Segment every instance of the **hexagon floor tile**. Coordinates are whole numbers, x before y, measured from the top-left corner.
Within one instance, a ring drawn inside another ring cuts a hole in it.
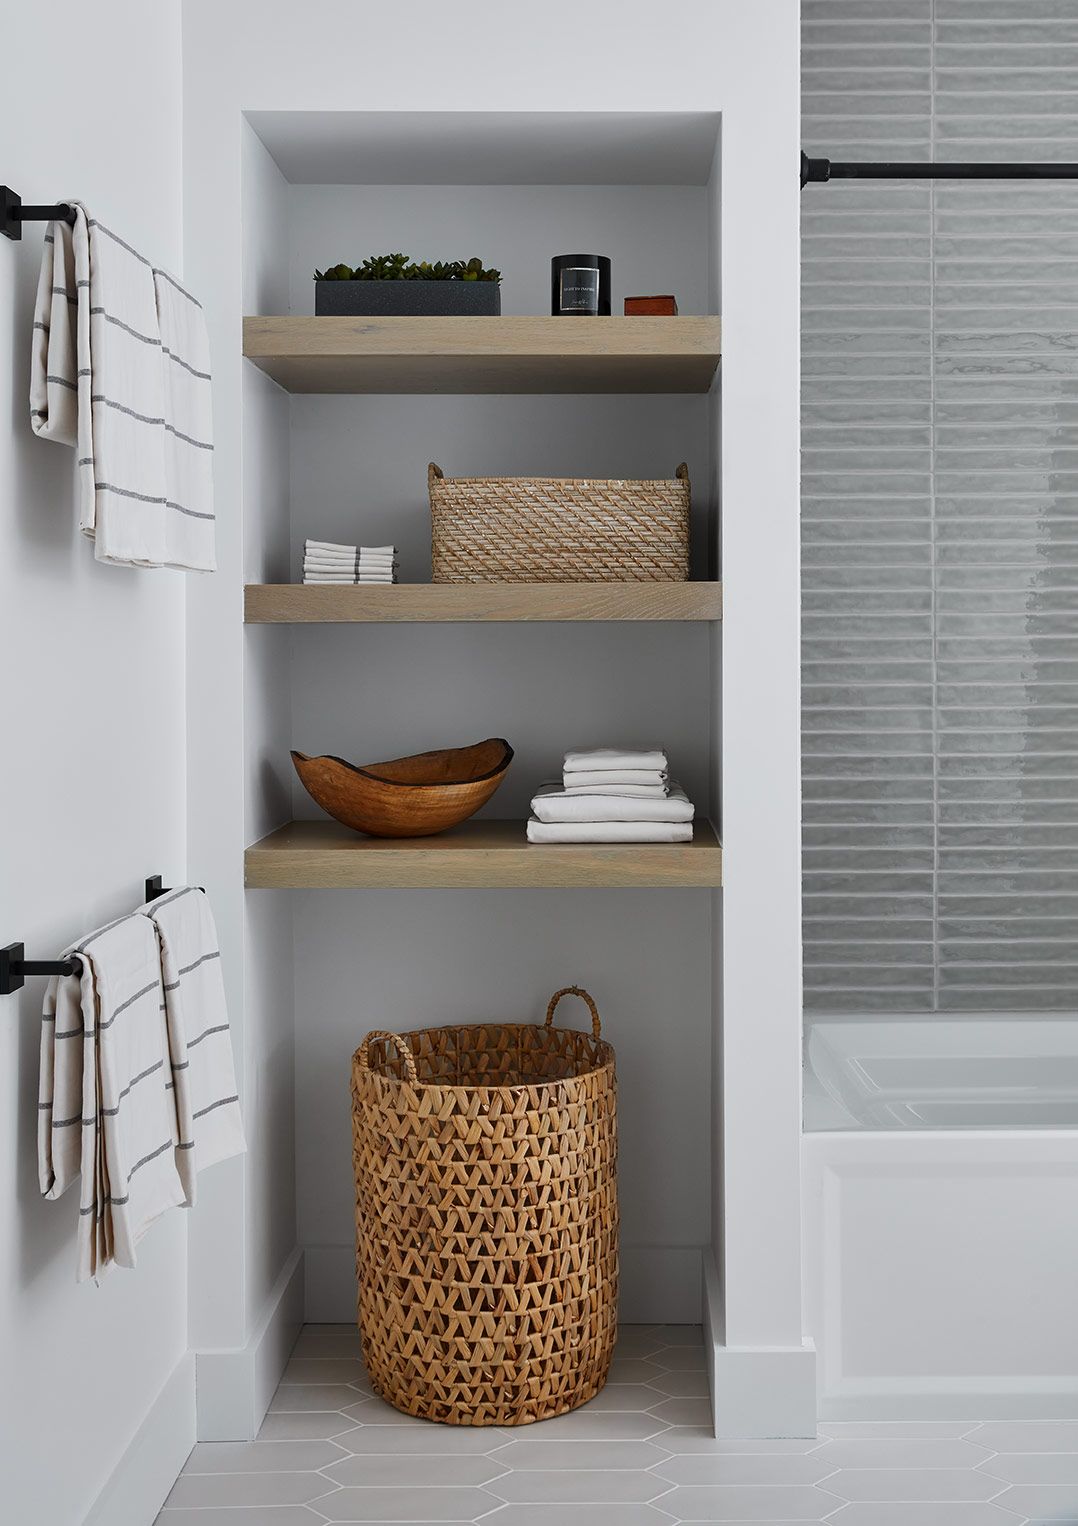
[[[357,1334],[347,1326],[306,1326],[302,1332],[257,1441],[197,1444],[158,1518],[157,1526],[311,1526],[341,1523],[477,1526],[675,1526],[691,1522],[775,1526],[811,1521],[844,1526],[1078,1526],[1078,1422],[862,1422],[821,1424],[819,1439],[717,1442],[711,1434],[700,1329],[688,1326],[635,1326],[622,1329],[610,1384],[594,1401],[573,1413],[528,1427],[476,1429],[434,1425],[399,1414],[371,1393],[361,1361]]]

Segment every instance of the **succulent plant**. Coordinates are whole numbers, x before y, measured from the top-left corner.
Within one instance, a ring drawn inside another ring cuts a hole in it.
[[[368,257],[356,268],[343,262],[314,273],[315,281],[451,280],[500,282],[501,272],[492,268],[485,268],[478,257],[446,262],[413,262],[401,252]]]

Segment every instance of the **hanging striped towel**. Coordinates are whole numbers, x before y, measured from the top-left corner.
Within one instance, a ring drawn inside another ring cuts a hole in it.
[[[75,225],[54,221],[46,233],[34,316],[30,403],[32,427],[43,438],[76,446],[80,499],[80,528],[95,541],[96,559],[114,564],[204,570],[216,568],[212,468],[212,413],[208,338],[200,304],[168,273],[157,268],[73,201]]]
[[[216,930],[208,899],[196,886],[175,889],[141,908],[154,924],[159,938],[178,1134],[176,1161],[188,1204],[195,1202],[197,1172],[219,1161],[242,1152],[246,1149],[236,1084],[231,1038]]]
[[[59,1198],[76,1179],[81,1184],[77,1239],[77,1279],[101,1278],[112,1264],[134,1268],[138,1241],[160,1214],[186,1200],[176,1160],[176,1116],[169,1065],[160,959],[154,925],[145,917],[133,914],[97,930],[65,952],[78,955],[79,975],[52,978],[46,993],[43,1012],[39,1106],[39,1174],[41,1190],[48,1199]]]

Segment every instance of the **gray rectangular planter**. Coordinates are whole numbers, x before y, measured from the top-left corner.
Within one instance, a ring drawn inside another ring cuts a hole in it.
[[[411,316],[500,315],[500,283],[493,281],[421,281],[386,280],[382,281],[315,281],[315,315],[366,316]]]

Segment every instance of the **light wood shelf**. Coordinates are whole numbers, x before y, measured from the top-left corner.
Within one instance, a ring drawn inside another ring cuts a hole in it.
[[[663,582],[496,584],[400,584],[389,586],[307,586],[299,584],[252,584],[245,587],[245,621],[249,624],[272,623],[307,624],[369,622],[498,622],[648,621],[653,622],[715,621],[721,619],[721,584],[714,582]]]
[[[658,317],[353,317],[253,316],[244,318],[244,354],[288,391],[299,393],[701,393],[708,392],[720,360],[721,319],[711,316]]]
[[[474,820],[436,837],[405,839],[368,839],[332,821],[293,821],[251,846],[245,852],[245,884],[250,888],[486,888],[718,887],[721,883],[721,848],[710,822],[697,821],[691,844],[602,845],[584,844],[544,845],[528,844],[522,821]]]

